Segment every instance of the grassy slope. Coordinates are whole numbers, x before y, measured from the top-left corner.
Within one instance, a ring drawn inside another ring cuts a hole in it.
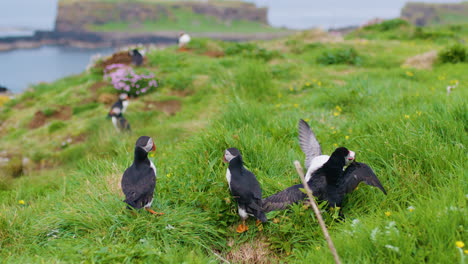
[[[276,28],[251,21],[234,21],[230,22],[226,21],[221,21],[214,17],[212,17],[196,14],[188,10],[175,9],[171,11],[171,18],[166,17],[158,20],[157,22],[149,21],[137,26],[131,23],[120,22],[118,23],[108,23],[100,25],[91,25],[89,28],[90,31],[105,32],[125,32],[129,31],[136,32],[171,31],[179,31],[183,30],[189,32],[195,33],[216,32],[248,33],[271,32],[280,32],[285,30]]]
[[[35,160],[54,160],[57,167],[10,180],[0,193],[0,257],[5,263],[80,262],[120,263],[124,262],[203,263],[218,261],[213,252],[233,260],[248,259],[239,252],[251,247],[265,254],[266,262],[285,261],[292,263],[332,263],[331,258],[310,210],[298,204],[289,210],[267,214],[270,220],[261,232],[249,220],[250,230],[240,236],[234,229],[238,222],[236,206],[229,194],[221,158],[224,148],[235,146],[242,151],[247,166],[257,175],[266,196],[299,182],[291,164],[294,159],[304,159],[297,142],[297,120],[304,117],[311,124],[326,154],[341,144],[357,152],[357,160],[371,164],[388,192],[388,197],[373,188],[362,186],[349,196],[344,212],[347,216],[345,223],[334,222],[329,214],[324,215],[344,263],[459,263],[460,256],[454,245],[455,241],[466,239],[467,195],[466,154],[468,117],[466,65],[438,65],[432,70],[403,69],[399,66],[408,57],[434,49],[441,49],[446,43],[436,44],[430,41],[411,41],[349,40],[337,43],[317,44],[311,34],[304,34],[290,39],[258,44],[280,52],[281,56],[268,61],[247,58],[241,54],[217,59],[190,53],[178,53],[172,48],[150,52],[148,69],[156,74],[166,84],[143,100],[165,100],[176,89],[190,89],[193,94],[179,99],[183,102],[182,110],[172,117],[157,111],[144,112],[141,99],[130,104],[127,117],[134,129],[131,135],[117,134],[105,116],[107,108],[102,105],[75,114],[57,131],[50,131],[51,124],[29,131],[26,126],[36,110],[63,105],[76,107],[92,96],[88,88],[102,77],[97,73],[85,73],[50,84],[42,84],[7,105],[0,115],[2,121],[0,150],[18,151]],[[134,215],[124,209],[118,184],[123,171],[131,162],[134,142],[139,135],[151,135],[159,148],[154,161],[159,170],[155,207],[167,214],[159,218],[140,211]],[[328,47],[354,47],[363,58],[360,66],[341,65],[323,66],[315,62],[318,55]],[[66,137],[83,133],[87,135],[86,141],[60,150],[59,145]],[[449,96],[444,90],[451,80],[458,80],[461,84]],[[224,49],[233,43],[208,43],[210,48]],[[259,246],[258,240],[264,241],[268,246]],[[386,245],[398,247],[397,253]],[[414,205],[413,213],[406,209]],[[17,204],[24,199],[25,205]]]

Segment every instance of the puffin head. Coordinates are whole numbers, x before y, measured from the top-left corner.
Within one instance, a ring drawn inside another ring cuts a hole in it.
[[[144,150],[147,153],[151,151],[155,151],[156,149],[156,147],[151,137],[145,136],[140,136],[136,142],[135,146],[140,148]]]
[[[336,149],[335,150],[332,154],[332,156],[344,159],[344,162],[346,166],[350,164],[354,161],[355,157],[355,152],[351,151],[344,147],[340,147]]]
[[[233,159],[241,155],[239,150],[236,148],[228,148],[227,150],[226,148],[223,158],[223,162],[228,163]]]
[[[119,95],[119,99],[123,101],[130,99],[129,98],[128,94],[124,93],[123,93]]]

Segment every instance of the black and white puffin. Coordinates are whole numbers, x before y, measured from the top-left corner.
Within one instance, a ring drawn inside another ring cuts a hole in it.
[[[131,166],[125,170],[121,182],[122,190],[126,198],[124,201],[129,206],[136,209],[144,208],[144,209],[152,214],[162,215],[161,214],[151,209],[156,183],[156,179],[157,171],[155,166],[152,161],[148,159],[148,153],[157,149],[151,137],[145,136],[140,136],[136,142],[134,153],[134,160]]]
[[[121,94],[120,94],[118,99],[111,107],[111,109],[109,113],[109,117],[110,117],[110,113],[111,111],[118,112],[124,114],[129,104],[129,98],[128,94],[124,93],[123,93]]]
[[[355,161],[355,153],[344,147],[338,147],[324,163],[325,158],[321,158],[314,163],[314,159],[321,157],[321,153],[317,151],[311,152],[312,148],[316,150],[321,147],[310,129],[309,140],[304,136],[303,125],[305,122],[301,119],[299,127],[300,135],[299,139],[302,149],[306,155],[306,167],[309,163],[308,174],[310,170],[310,176],[307,182],[317,200],[327,201],[330,207],[342,207],[343,200],[346,194],[350,193],[362,182],[378,188],[386,195],[386,191],[371,168],[366,164]],[[290,205],[302,200],[307,197],[300,189],[304,187],[301,183],[288,188],[263,200],[263,206],[264,212],[286,209]],[[322,161],[324,165],[319,165]]]
[[[113,124],[117,131],[120,132],[130,132],[131,130],[129,122],[126,120],[119,109],[120,108],[114,108],[109,112],[108,116],[110,116]]]
[[[249,215],[254,216],[258,219],[257,224],[260,220],[262,223],[267,222],[266,216],[262,209],[262,191],[258,182],[254,174],[248,170],[243,165],[243,160],[240,151],[236,148],[226,148],[223,158],[223,161],[229,164],[226,174],[227,181],[232,195],[238,203],[238,213],[242,221],[239,225],[236,230],[238,233],[242,233],[248,230],[248,227],[245,222]]]
[[[179,49],[187,46],[190,41],[191,41],[191,37],[186,33],[185,32],[181,32],[180,34],[179,32],[179,36],[178,43]]]
[[[137,50],[139,49],[134,49],[130,51],[129,50],[129,55],[131,55],[132,59],[132,63],[136,66],[141,66],[143,63],[143,55]]]

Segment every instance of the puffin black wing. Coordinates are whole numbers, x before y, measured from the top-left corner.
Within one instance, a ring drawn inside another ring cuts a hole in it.
[[[263,200],[263,211],[266,213],[272,211],[279,210],[283,210],[292,204],[296,203],[306,198],[306,194],[300,190],[304,186],[301,184],[297,184],[286,189],[282,191],[272,195],[268,197]]]
[[[304,120],[300,119],[298,127],[299,129],[299,142],[301,149],[304,153],[306,157],[305,162],[305,167],[309,169],[311,162],[313,158],[322,154],[321,147],[313,132],[310,128],[308,124]]]
[[[232,195],[236,198],[239,204],[244,204],[248,213],[252,214],[263,222],[267,222],[267,218],[262,209],[262,191],[259,183],[253,173],[243,167],[242,167],[241,171],[242,177],[239,178],[238,181],[231,181],[230,187]]]
[[[122,190],[125,195],[126,199],[123,201],[125,202],[133,207],[138,209],[143,207],[150,202],[153,198],[154,191],[156,183],[156,178],[153,170],[150,166],[143,168],[137,170],[134,164],[124,172],[121,183]],[[136,175],[144,175],[137,178]]]
[[[387,194],[384,188],[375,174],[371,168],[367,164],[358,162],[354,162],[350,164],[344,172],[343,179],[343,184],[345,189],[345,193],[350,193],[358,186],[360,182],[364,182],[368,185],[376,187],[380,189],[385,195]]]

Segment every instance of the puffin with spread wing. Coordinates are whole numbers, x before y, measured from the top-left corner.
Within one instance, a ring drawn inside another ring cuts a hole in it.
[[[305,165],[307,169],[306,181],[312,191],[314,196],[319,200],[328,202],[330,207],[341,207],[346,194],[350,193],[362,182],[378,188],[386,195],[386,191],[373,171],[367,164],[355,161],[355,153],[344,147],[339,147],[333,152],[331,156],[322,155],[320,145],[310,127],[304,120],[299,120],[299,140],[302,151],[306,154]],[[303,185],[299,184],[290,187],[263,200],[263,208],[264,212],[286,209],[290,205],[298,202],[306,198],[306,194],[302,192]]]

